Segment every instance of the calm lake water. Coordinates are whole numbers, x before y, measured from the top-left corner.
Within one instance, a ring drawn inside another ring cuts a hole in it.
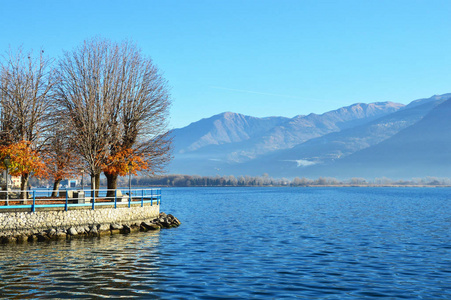
[[[0,245],[0,294],[5,298],[51,298],[90,299],[94,298],[197,299],[231,298],[236,299],[273,299],[290,298],[313,299],[372,299],[385,297],[392,299],[451,299],[451,188],[179,188],[163,190],[162,211],[173,214],[183,222],[179,228],[154,232],[119,235],[98,239],[83,239],[64,242],[38,243],[30,245]]]

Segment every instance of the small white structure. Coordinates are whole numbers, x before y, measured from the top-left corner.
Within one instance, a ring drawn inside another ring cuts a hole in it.
[[[8,175],[9,183],[9,187],[13,189],[15,189],[20,188],[21,182],[21,177],[19,176],[12,176]],[[4,185],[5,185],[6,174],[6,170],[3,170],[1,173],[2,177],[1,181],[3,186]]]

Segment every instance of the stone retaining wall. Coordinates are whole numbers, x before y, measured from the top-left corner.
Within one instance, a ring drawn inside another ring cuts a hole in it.
[[[53,228],[63,228],[109,224],[116,224],[137,222],[152,219],[159,216],[160,209],[159,205],[152,205],[138,206],[114,208],[96,208],[95,210],[89,209],[81,209],[65,211],[63,210],[55,211],[17,212],[0,212],[0,232],[10,231],[8,232],[34,231],[45,230]]]

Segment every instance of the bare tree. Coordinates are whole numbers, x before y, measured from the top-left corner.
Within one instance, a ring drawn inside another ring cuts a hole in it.
[[[40,51],[39,55],[36,59],[31,52],[25,53],[20,49],[15,53],[10,50],[3,58],[0,68],[0,100],[2,128],[1,136],[4,143],[9,144],[24,141],[29,142],[30,147],[39,148],[43,141],[43,135],[49,125],[48,120],[50,106],[53,89],[55,82],[52,69],[50,68],[51,60],[45,57],[43,51]],[[21,177],[21,189],[26,190],[30,173],[24,173]]]
[[[113,97],[117,88],[117,66],[111,65],[111,61],[118,61],[118,55],[116,49],[112,49],[107,41],[92,40],[85,41],[83,45],[73,51],[64,53],[64,57],[59,61],[57,74],[59,81],[56,100],[60,115],[65,116],[69,130],[68,134],[72,140],[77,152],[85,161],[91,176],[92,188],[99,188],[95,181],[101,175],[102,165],[108,155],[108,148],[111,141],[112,124],[110,123],[111,115],[116,114],[118,100]]]
[[[13,143],[14,139],[13,134],[14,127],[12,114],[8,106],[3,106],[3,104],[7,101],[7,97],[5,93],[2,93],[2,91],[0,88],[0,126],[0,145],[3,146],[7,146]],[[1,82],[0,85],[1,87]]]
[[[166,81],[162,76],[150,58],[144,57],[136,45],[129,43],[122,43],[120,46],[123,59],[121,63],[121,74],[123,86],[121,90],[118,119],[110,121],[119,125],[116,129],[117,133],[110,147],[110,156],[114,156],[121,151],[128,149],[132,150],[132,155],[142,158],[147,166],[143,169],[152,174],[161,172],[170,158],[170,150],[171,140],[168,133],[167,126],[170,98]],[[112,190],[117,188],[117,179],[121,172],[110,172],[105,170],[108,188]]]
[[[145,155],[145,160],[155,165],[157,170],[167,159],[169,148],[169,141],[165,132],[169,99],[166,83],[152,64],[151,60],[143,57],[135,45],[129,42],[113,43],[107,40],[97,38],[85,41],[83,45],[70,52],[66,52],[59,63],[58,75],[59,83],[57,91],[57,102],[60,107],[60,113],[66,117],[70,130],[70,136],[73,141],[77,151],[85,161],[91,176],[92,186],[98,187],[101,171],[112,162],[110,158],[125,149],[132,149],[134,154]],[[117,174],[108,174],[108,187],[116,187]]]

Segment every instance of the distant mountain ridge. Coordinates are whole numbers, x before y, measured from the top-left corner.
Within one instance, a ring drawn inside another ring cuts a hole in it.
[[[451,98],[438,105],[434,108],[420,120],[411,126],[407,127],[396,134],[372,147],[353,153],[342,161],[338,162],[337,166],[349,174],[352,170],[361,169],[361,176],[374,176],[383,171],[389,176],[396,178],[403,177],[405,172],[412,174],[418,174],[421,172],[423,176],[432,176],[447,177],[451,172]]]
[[[227,143],[234,143],[246,140],[286,121],[289,118],[279,117],[258,118],[230,112],[226,112],[214,116],[191,124],[184,128],[174,130],[172,134],[176,137],[175,144],[176,151],[183,153],[189,151],[194,151],[209,145],[219,145]]]
[[[193,123],[186,127],[174,130],[174,160],[170,166],[170,173],[206,175],[260,175],[264,173],[277,177],[315,176],[328,176],[328,174],[336,174],[334,164],[355,153],[374,146],[394,136],[399,132],[417,123],[437,106],[451,98],[451,93],[413,101],[408,105],[390,102],[359,103],[321,114],[311,114],[292,118],[278,117],[257,118],[229,112],[220,114]]]

